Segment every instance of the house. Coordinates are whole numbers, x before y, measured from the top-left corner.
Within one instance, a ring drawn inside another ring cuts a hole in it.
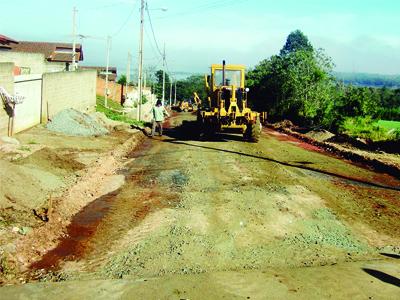
[[[103,66],[80,66],[80,69],[95,70],[97,71],[98,77],[105,79],[106,75],[106,70],[107,68]],[[108,70],[109,75],[108,78],[109,81],[116,81],[117,75],[117,68],[115,67],[109,67]]]
[[[21,74],[40,74],[52,72],[68,71],[72,62],[72,52],[73,47],[71,43],[51,43],[47,42],[15,41],[1,35],[3,42],[0,43],[0,62],[12,62],[21,69]],[[83,50],[81,44],[76,44],[75,56],[76,62],[83,61]]]
[[[0,48],[9,49],[11,49],[11,44],[18,44],[18,42],[6,36],[0,34]]]

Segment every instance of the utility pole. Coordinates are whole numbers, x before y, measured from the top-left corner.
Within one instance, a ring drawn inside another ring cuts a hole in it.
[[[176,105],[176,99],[177,101],[176,97],[177,95],[176,84],[177,82],[175,78],[174,84],[175,82],[174,93],[174,105]]]
[[[138,104],[139,117],[138,119],[140,122],[141,118],[141,111],[142,101],[143,89],[142,85],[143,67],[143,41],[144,21],[144,9],[145,1],[141,0],[141,19],[140,34],[139,55],[139,106]]]
[[[107,109],[108,105],[108,98],[107,100],[108,95],[108,91],[109,67],[110,50],[111,46],[111,36],[107,36],[107,49],[106,66],[106,74],[105,81],[106,79],[105,86],[105,106]]]
[[[76,59],[75,54],[76,56],[76,15],[77,11],[76,7],[73,7],[73,20],[72,35],[73,39],[72,52],[72,62],[71,71],[75,71],[76,67]]]
[[[126,84],[125,99],[127,99],[128,93],[128,88],[130,81],[131,69],[130,71],[131,61],[131,54],[129,50],[128,55],[127,65],[126,78]]]
[[[169,104],[170,108],[172,104],[172,85],[173,85],[171,77],[170,78],[170,89]]]
[[[165,62],[166,58],[165,53],[165,43],[164,43],[163,60],[163,78],[162,95],[162,102],[164,106],[165,96]]]

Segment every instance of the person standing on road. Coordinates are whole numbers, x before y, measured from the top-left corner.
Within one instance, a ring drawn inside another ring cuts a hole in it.
[[[153,121],[151,137],[153,137],[158,126],[160,136],[162,136],[163,132],[163,127],[164,117],[167,116],[168,118],[169,114],[166,110],[162,104],[161,100],[157,100],[156,104],[153,108],[152,111],[153,117]]]

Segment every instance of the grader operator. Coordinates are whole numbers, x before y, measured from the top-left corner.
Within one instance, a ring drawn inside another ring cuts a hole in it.
[[[195,99],[199,106],[197,116],[197,120],[204,134],[209,135],[229,129],[237,131],[243,134],[243,139],[252,142],[258,142],[261,130],[260,119],[259,113],[253,111],[247,107],[247,96],[248,88],[245,88],[245,67],[241,65],[227,65],[224,60],[222,64],[213,64],[211,67],[211,75],[205,77],[206,91],[208,96],[206,101],[202,101],[195,92]]]

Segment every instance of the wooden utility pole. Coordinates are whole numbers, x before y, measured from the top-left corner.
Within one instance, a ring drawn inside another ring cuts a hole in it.
[[[143,41],[144,21],[144,9],[145,1],[141,0],[141,20],[140,33],[139,54],[139,78],[138,82],[139,88],[139,94],[138,112],[139,114],[138,119],[140,122],[141,118],[141,110],[142,102],[143,88],[142,84],[143,70]]]
[[[170,88],[169,103],[170,108],[172,104],[172,85],[173,85],[171,77],[170,78]]]
[[[125,95],[125,99],[127,99],[128,93],[128,88],[130,81],[131,69],[130,71],[131,67],[131,59],[132,57],[130,51],[128,53],[127,63],[126,78],[126,86]]]
[[[174,105],[176,105],[176,99],[177,101],[176,97],[177,95],[176,84],[177,82],[175,78],[174,85],[175,83],[174,90]]]
[[[105,81],[106,79],[105,88],[105,106],[107,109],[108,105],[108,93],[109,69],[110,50],[111,46],[111,36],[107,36],[107,49],[106,66],[106,74]]]
[[[165,43],[164,43],[163,60],[163,78],[162,95],[162,103],[164,106],[165,98],[165,67],[166,63],[165,62],[166,58],[165,53]]]
[[[73,7],[73,19],[72,36],[73,40],[72,51],[72,60],[71,71],[75,71],[76,67],[76,30],[76,15],[77,11],[76,7]]]

